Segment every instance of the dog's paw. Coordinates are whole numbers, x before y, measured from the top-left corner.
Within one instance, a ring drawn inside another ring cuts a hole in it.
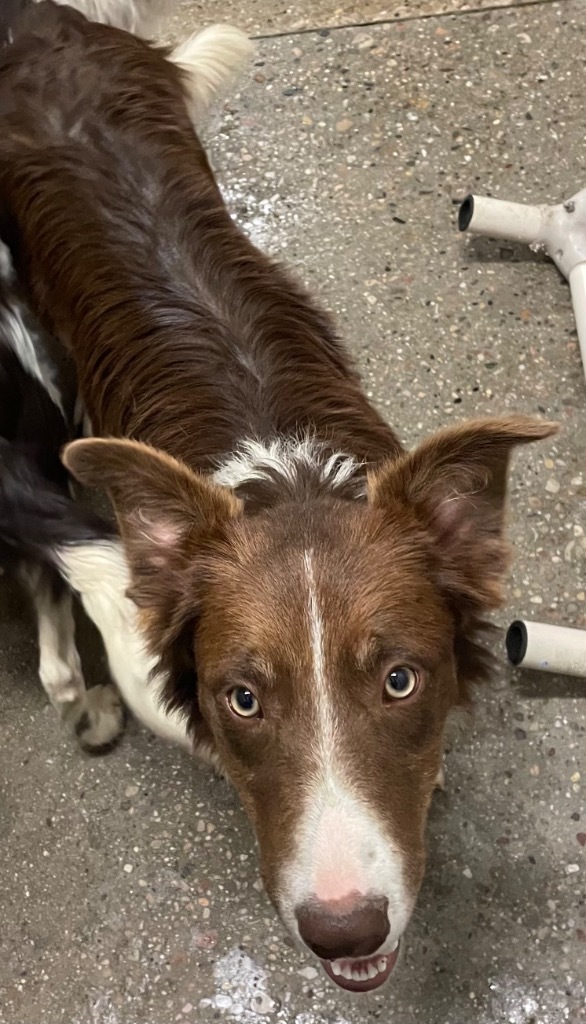
[[[83,701],[78,702],[68,716],[80,746],[86,752],[93,755],[103,755],[109,753],[116,745],[124,732],[126,721],[126,711],[117,689],[111,684],[94,686],[85,692]]]

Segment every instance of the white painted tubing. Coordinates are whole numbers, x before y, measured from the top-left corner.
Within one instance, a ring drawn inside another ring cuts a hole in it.
[[[459,230],[528,244],[535,244],[541,241],[542,236],[544,215],[546,207],[521,204],[492,198],[477,196],[469,194],[463,202],[459,210],[458,221]]]
[[[460,230],[529,244],[535,250],[544,251],[553,261],[570,284],[583,365],[586,374],[586,189],[582,189],[568,200],[556,205],[526,205],[469,194],[461,205],[458,216],[458,225]]]
[[[516,620],[510,625],[506,635],[506,649],[509,660],[514,666],[562,675],[586,677],[586,631],[544,623]]]
[[[569,281],[573,306],[581,354],[584,367],[586,368],[586,263],[582,262],[575,266],[570,272]]]

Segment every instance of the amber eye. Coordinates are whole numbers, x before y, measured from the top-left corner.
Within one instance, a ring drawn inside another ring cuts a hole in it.
[[[239,686],[232,689],[227,696],[229,706],[232,712],[239,717],[244,718],[258,718],[261,714],[261,709],[259,701],[252,692],[247,687]]]
[[[394,700],[399,700],[409,696],[416,690],[419,680],[419,676],[417,671],[407,666],[395,666],[388,674],[385,680],[385,692],[386,696]]]

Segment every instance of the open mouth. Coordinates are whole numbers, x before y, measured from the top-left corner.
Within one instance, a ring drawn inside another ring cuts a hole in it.
[[[382,986],[388,979],[397,961],[399,950],[399,940],[389,954],[375,956],[371,958],[356,959],[322,960],[322,966],[328,977],[340,987],[351,992],[370,992]]]

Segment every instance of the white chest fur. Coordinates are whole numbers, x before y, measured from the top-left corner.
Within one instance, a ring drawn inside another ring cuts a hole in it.
[[[177,711],[168,712],[161,703],[161,693],[165,681],[160,674],[154,673],[155,659],[148,651],[138,624],[138,613],[135,605],[127,596],[130,580],[128,567],[121,544],[113,541],[61,548],[59,554],[62,571],[81,598],[85,611],[101,633],[106,651],[111,675],[125,703],[140,722],[163,739],[191,750],[191,744],[184,717]]]

